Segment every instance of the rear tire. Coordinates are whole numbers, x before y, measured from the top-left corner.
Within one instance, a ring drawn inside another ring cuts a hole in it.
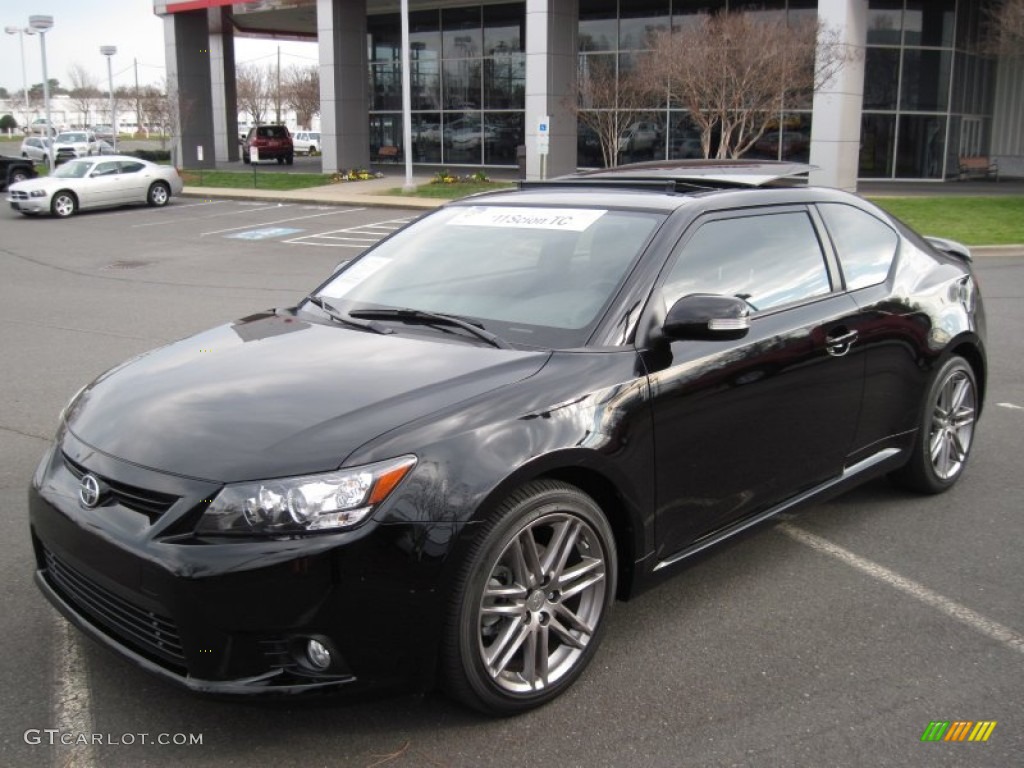
[[[171,195],[169,186],[163,182],[154,182],[150,187],[147,194],[147,204],[153,207],[164,207],[168,202]]]
[[[616,588],[617,558],[612,530],[600,507],[579,488],[560,482],[547,480],[528,483],[510,495],[483,524],[455,578],[442,645],[442,684],[450,695],[471,707],[490,714],[512,715],[540,706],[560,695],[580,676],[599,646]]]
[[[290,154],[286,156],[285,161],[288,165],[293,165],[294,161],[294,154]]]
[[[278,158],[277,156],[277,162],[280,166],[280,164],[284,164],[285,159],[283,156],[279,156]]]
[[[890,475],[893,482],[905,488],[922,493],[935,494],[946,491],[958,481],[966,465],[972,448],[979,398],[975,374],[969,363],[963,357],[953,356],[942,365],[934,376],[926,398],[913,452],[907,464]]]
[[[250,163],[250,158],[248,152],[244,151],[243,147],[242,158],[243,163],[248,164]]]
[[[8,179],[8,183],[11,184],[27,180],[30,178],[28,172],[20,169],[16,169],[11,171]]]

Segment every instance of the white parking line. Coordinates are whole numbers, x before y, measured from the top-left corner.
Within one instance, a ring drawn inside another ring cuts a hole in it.
[[[409,223],[412,217],[397,219],[392,219],[314,234],[302,236],[283,241],[288,244],[309,245],[332,247],[368,247]],[[325,240],[329,242],[317,242]]]
[[[361,207],[350,209],[343,209],[322,213],[276,220],[267,222],[261,222],[257,225],[252,223],[241,226],[200,233],[200,236],[205,236],[246,229],[250,229],[256,226],[264,227],[276,224],[299,220],[361,211],[366,209]]]
[[[203,220],[220,217],[244,214],[248,213],[293,206],[295,204],[274,204],[255,208],[251,207],[246,207],[240,210],[235,210],[214,214],[207,216],[191,216],[171,218],[161,221],[144,223],[133,225],[133,228],[173,224],[184,221],[197,220]]]
[[[876,563],[853,553],[821,537],[800,528],[788,522],[777,524],[776,529],[799,543],[835,558],[856,569],[926,604],[1012,650],[1024,654],[1024,636],[1011,629],[984,616],[963,605],[941,595],[920,584]]]
[[[997,406],[1013,410],[1024,410],[1024,406],[1022,406],[1006,402],[997,403]]]
[[[95,759],[91,736],[93,729],[91,709],[91,696],[85,663],[77,631],[63,617],[55,616],[54,668],[56,675],[53,703],[54,728],[62,734],[85,735],[87,743],[61,747],[52,751],[54,765],[64,768],[93,768],[98,764]]]

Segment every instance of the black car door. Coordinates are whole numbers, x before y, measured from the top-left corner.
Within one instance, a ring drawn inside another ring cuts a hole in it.
[[[702,292],[744,298],[751,310],[751,329],[736,341],[676,341],[646,350],[654,421],[658,515],[656,523],[659,559],[668,558],[723,528],[840,473],[855,434],[863,388],[864,358],[855,342],[861,320],[856,303],[839,289],[831,254],[823,244],[817,214],[800,205],[708,215],[691,226],[669,260],[656,289],[668,308],[681,296]]]

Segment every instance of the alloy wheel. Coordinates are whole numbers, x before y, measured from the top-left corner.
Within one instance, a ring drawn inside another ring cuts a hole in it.
[[[478,608],[478,649],[484,668],[498,687],[512,694],[537,693],[556,683],[575,667],[592,638],[604,611],[607,584],[605,556],[599,537],[587,522],[570,513],[553,513],[538,518],[521,529],[507,544],[492,565]]]
[[[929,441],[929,452],[935,476],[947,482],[961,472],[968,455],[973,437],[976,412],[976,396],[972,380],[963,370],[956,369],[952,371],[939,388],[933,411]]]

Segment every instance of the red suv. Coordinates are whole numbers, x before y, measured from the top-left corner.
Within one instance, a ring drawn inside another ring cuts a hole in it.
[[[292,139],[286,126],[282,125],[263,125],[251,127],[243,143],[243,162],[250,163],[250,148],[254,147],[258,150],[259,160],[270,159],[276,159],[279,164],[284,163],[293,164],[294,152]]]

